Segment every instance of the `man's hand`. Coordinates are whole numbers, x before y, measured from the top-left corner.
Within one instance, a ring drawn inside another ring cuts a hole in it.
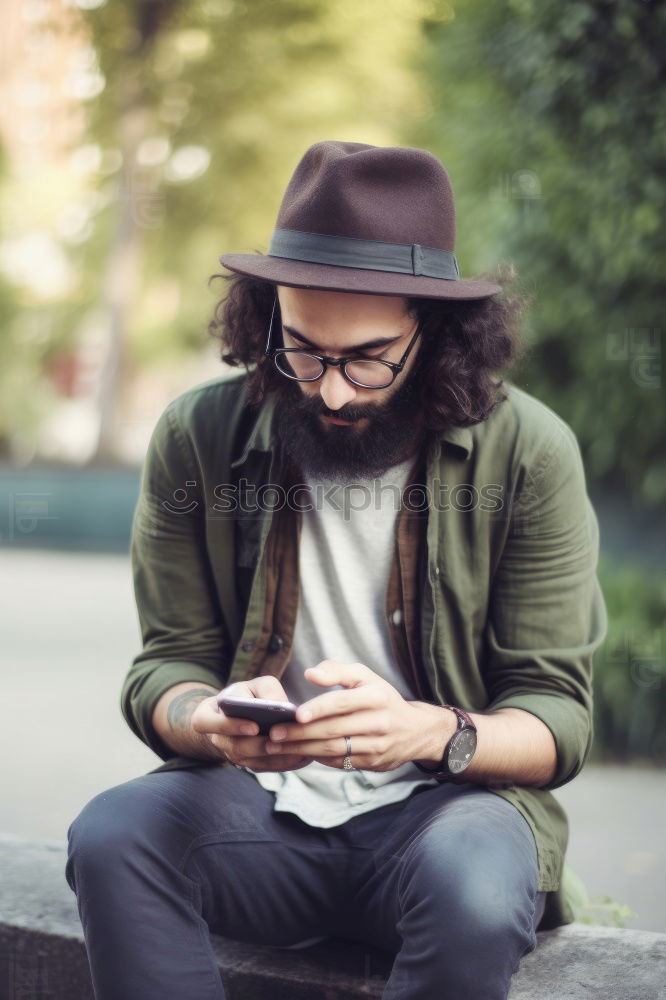
[[[305,754],[325,765],[342,768],[346,749],[345,736],[350,738],[352,745],[352,762],[356,768],[377,771],[393,770],[410,760],[430,758],[433,754],[433,734],[435,725],[442,735],[434,738],[441,743],[440,756],[455,727],[455,720],[444,722],[442,709],[422,702],[409,702],[388,682],[368,667],[360,663],[345,664],[332,660],[325,660],[304,672],[307,679],[323,686],[341,685],[350,690],[338,690],[322,694],[299,706],[296,723],[274,725],[268,736],[261,738],[271,759],[281,759],[283,754]],[[284,739],[277,741],[281,731]]]
[[[235,764],[245,766],[255,771],[283,771],[300,769],[313,761],[313,757],[300,750],[278,757],[268,755],[265,750],[266,737],[258,735],[259,727],[256,722],[228,716],[218,707],[216,695],[199,702],[191,717],[192,728],[197,732],[205,735],[213,746]],[[277,678],[266,674],[246,682],[237,682],[223,689],[225,693],[247,698],[253,697],[289,701],[288,696]]]

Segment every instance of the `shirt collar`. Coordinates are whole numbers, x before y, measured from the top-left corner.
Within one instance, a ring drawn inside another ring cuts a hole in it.
[[[269,452],[273,450],[272,430],[275,407],[275,398],[272,393],[268,393],[258,413],[248,438],[243,446],[241,455],[230,464],[232,468],[238,467],[246,462],[251,451]]]
[[[474,439],[472,427],[452,426],[439,433],[440,440],[445,441],[456,446],[465,452],[465,458],[469,457],[473,449]]]

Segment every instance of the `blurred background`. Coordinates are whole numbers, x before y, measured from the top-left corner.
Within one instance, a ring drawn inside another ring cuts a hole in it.
[[[661,281],[664,269],[665,54],[666,5],[658,0],[459,0],[147,0],[12,0],[4,5],[0,55],[0,570],[5,715],[2,750],[12,766],[0,820],[4,832],[63,841],[70,821],[92,795],[160,763],[126,728],[119,711],[119,686],[140,644],[127,553],[142,458],[153,426],[168,400],[194,384],[226,373],[206,328],[223,283],[213,279],[219,253],[265,251],[284,188],[305,148],[322,138],[427,148],[441,158],[453,182],[458,214],[457,254],[462,274],[469,277],[510,259],[534,302],[524,331],[530,349],[510,379],[552,407],[577,433],[601,533],[600,576],[609,611],[609,636],[595,660],[595,742],[591,761],[576,781],[557,792],[572,821],[569,860],[576,872],[580,919],[666,931],[666,906],[657,892],[666,859],[666,675],[666,468]]]

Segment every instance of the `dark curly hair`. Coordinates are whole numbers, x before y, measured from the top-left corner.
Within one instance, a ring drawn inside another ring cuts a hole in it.
[[[416,360],[421,378],[420,400],[423,406],[424,426],[436,432],[452,425],[469,426],[484,420],[506,396],[501,378],[495,380],[493,373],[510,367],[521,359],[526,347],[520,336],[520,322],[533,297],[514,287],[518,277],[512,263],[501,263],[494,270],[479,277],[502,286],[502,293],[480,300],[439,300],[408,297],[408,312],[423,322],[422,344]],[[227,293],[217,304],[208,327],[210,335],[221,342],[221,361],[233,367],[245,366],[248,372],[246,389],[249,403],[258,406],[268,391],[283,384],[283,378],[264,354],[265,341],[275,292],[273,283],[235,273],[212,275],[208,283],[220,277],[229,283]]]

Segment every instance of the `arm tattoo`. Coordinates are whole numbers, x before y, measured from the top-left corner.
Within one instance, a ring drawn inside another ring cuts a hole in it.
[[[172,699],[168,706],[167,719],[171,732],[175,733],[189,728],[190,718],[195,708],[200,702],[216,693],[212,688],[201,687],[184,692]]]

